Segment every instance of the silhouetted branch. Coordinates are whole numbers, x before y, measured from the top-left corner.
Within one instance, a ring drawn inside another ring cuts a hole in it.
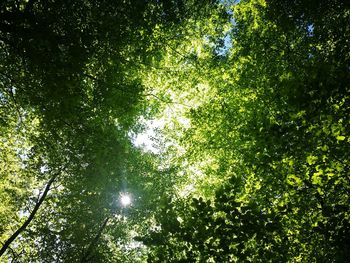
[[[95,237],[91,242],[87,248],[85,253],[83,255],[80,262],[82,263],[86,263],[91,258],[94,247],[98,242],[100,238],[102,233],[106,226],[110,218],[108,216],[104,221],[102,225],[97,233]]]
[[[57,178],[57,174],[55,174],[48,182],[43,193],[38,201],[35,206],[33,210],[30,214],[26,221],[8,238],[3,245],[0,251],[0,256],[2,256],[9,247],[14,240],[24,231],[34,218],[41,205],[45,199],[49,191],[52,184],[55,180]]]

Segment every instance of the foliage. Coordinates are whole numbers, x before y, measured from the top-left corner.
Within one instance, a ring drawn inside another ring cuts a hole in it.
[[[233,261],[276,262],[345,262],[349,256],[349,220],[348,149],[349,145],[347,121],[348,117],[349,47],[345,40],[349,37],[349,9],[345,4],[338,2],[318,1],[316,10],[297,0],[290,5],[286,2],[242,1],[232,9],[234,20],[231,36],[233,47],[225,57],[218,59],[212,54],[202,66],[200,74],[208,86],[205,100],[184,113],[191,124],[184,132],[178,146],[184,153],[179,160],[187,162],[183,166],[187,173],[194,173],[187,185],[196,180],[195,200],[173,199],[159,218],[159,230],[152,232],[145,242],[154,246],[149,262],[229,262]],[[178,137],[177,131],[170,131],[169,136]],[[205,183],[198,181],[198,177],[202,177]],[[203,72],[209,72],[208,76],[203,76]]]
[[[116,1],[18,1],[2,1],[0,8],[0,236],[3,247],[1,262],[346,262],[350,256],[349,143],[350,76],[349,65],[350,10],[346,1],[273,1],[255,0],[233,1]],[[163,123],[155,133],[158,140],[158,151],[154,153],[135,147],[131,137],[145,130],[143,122],[153,120]],[[117,201],[122,192],[130,193],[134,204],[125,208]]]

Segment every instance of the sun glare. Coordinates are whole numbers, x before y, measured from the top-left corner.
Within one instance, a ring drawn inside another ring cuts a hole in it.
[[[121,205],[125,207],[130,205],[132,201],[130,195],[126,194],[122,194],[120,198]]]

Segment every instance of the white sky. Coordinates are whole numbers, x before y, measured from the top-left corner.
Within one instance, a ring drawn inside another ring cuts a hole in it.
[[[162,130],[160,129],[164,128],[165,122],[163,119],[157,119],[153,120],[144,120],[144,123],[146,127],[145,131],[141,133],[131,135],[132,141],[135,146],[138,147],[142,148],[143,150],[152,152],[156,154],[160,152],[160,148],[159,148],[155,139],[157,138],[159,141],[159,135],[157,135],[157,130]]]

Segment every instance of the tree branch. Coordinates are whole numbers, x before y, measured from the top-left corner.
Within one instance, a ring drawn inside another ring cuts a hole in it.
[[[147,97],[147,96],[151,96],[162,102],[169,104],[176,104],[184,106],[189,108],[193,108],[191,106],[183,103],[177,102],[175,102],[171,100],[167,101],[169,100],[165,100],[154,94],[150,93],[144,93],[146,94],[142,94]]]
[[[90,259],[92,255],[91,255],[94,248],[98,242],[102,233],[106,226],[110,218],[108,216],[104,221],[102,225],[97,233],[95,237],[91,242],[86,250],[86,251],[83,255],[80,262],[82,263],[86,263]]]
[[[34,218],[41,205],[45,199],[49,191],[52,184],[55,180],[57,178],[57,174],[56,174],[49,180],[42,195],[36,204],[33,210],[30,214],[26,221],[11,235],[9,239],[6,240],[0,251],[0,256],[2,256],[9,247],[14,240],[24,231]]]

